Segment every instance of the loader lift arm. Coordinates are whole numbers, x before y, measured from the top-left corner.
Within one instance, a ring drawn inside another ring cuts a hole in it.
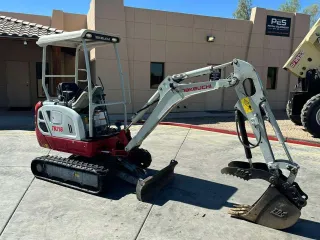
[[[286,144],[283,136],[272,112],[264,91],[262,82],[253,66],[247,62],[235,58],[233,61],[217,66],[210,66],[183,73],[167,76],[158,87],[157,91],[133,118],[131,123],[127,128],[138,122],[153,105],[157,104],[142,127],[126,146],[125,150],[129,151],[141,145],[143,141],[166,115],[178,104],[191,96],[223,88],[234,87],[237,95],[239,99],[235,106],[235,111],[237,127],[239,139],[244,147],[245,152],[248,162],[236,161],[229,163],[228,167],[222,169],[222,173],[239,177],[245,180],[254,179],[261,179],[269,182],[270,186],[258,201],[253,206],[243,205],[238,206],[232,210],[230,215],[258,223],[269,227],[281,229],[289,227],[296,222],[300,215],[300,209],[306,205],[307,196],[294,181],[297,175],[299,169],[299,165],[293,161]],[[225,68],[232,65],[234,71],[227,78],[211,81],[183,84],[181,82],[188,79],[204,75],[209,75],[213,70]],[[266,120],[271,124],[275,133],[287,156],[287,160],[276,160],[269,141],[264,122]],[[259,145],[266,163],[253,163],[251,149]],[[255,145],[249,142],[245,126],[245,119],[248,120],[257,140]],[[285,177],[282,173],[282,169],[289,171],[289,176]],[[276,218],[285,214],[285,220]]]

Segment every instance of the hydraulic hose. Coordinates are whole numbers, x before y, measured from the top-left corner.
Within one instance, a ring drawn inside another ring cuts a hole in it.
[[[237,109],[235,113],[236,129],[238,138],[241,144],[244,146],[247,157],[250,156],[251,156],[251,151],[247,151],[249,150],[258,147],[261,140],[262,135],[261,132],[260,128],[259,130],[259,136],[257,144],[252,144],[248,139],[247,133],[246,131],[244,117],[242,113],[238,110]],[[240,132],[239,129],[239,124],[240,126]],[[240,138],[242,137],[242,139]],[[241,137],[240,136],[241,134]]]

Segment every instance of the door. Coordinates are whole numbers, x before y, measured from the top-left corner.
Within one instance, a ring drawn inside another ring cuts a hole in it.
[[[30,87],[29,68],[29,64],[28,62],[6,61],[6,72],[7,90],[7,94],[9,101],[9,107],[31,107],[30,94]]]

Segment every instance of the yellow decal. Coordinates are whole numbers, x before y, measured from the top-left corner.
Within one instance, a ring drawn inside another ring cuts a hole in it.
[[[248,113],[252,112],[253,111],[252,106],[251,106],[249,97],[244,97],[246,98],[241,99],[241,103],[245,112]]]
[[[73,173],[74,177],[78,178],[79,177],[79,173],[75,172],[74,171],[74,175]]]

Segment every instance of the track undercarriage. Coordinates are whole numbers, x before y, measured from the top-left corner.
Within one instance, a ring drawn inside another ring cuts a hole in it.
[[[145,167],[141,168],[142,164],[146,166],[147,162],[151,163],[150,155],[146,155],[146,150],[143,150],[145,159],[134,159],[112,156],[106,156],[102,155],[94,158],[87,158],[85,157],[72,155],[66,158],[48,155],[35,158],[31,164],[31,169],[33,173],[37,178],[64,186],[79,190],[88,193],[98,195],[106,191],[111,182],[117,177],[126,182],[135,185],[137,198],[141,201],[147,201],[154,197],[157,192],[172,179],[175,167],[178,163],[174,160],[170,161],[169,165],[155,174],[156,175],[151,175]],[[140,162],[139,166],[137,166],[136,162]]]

